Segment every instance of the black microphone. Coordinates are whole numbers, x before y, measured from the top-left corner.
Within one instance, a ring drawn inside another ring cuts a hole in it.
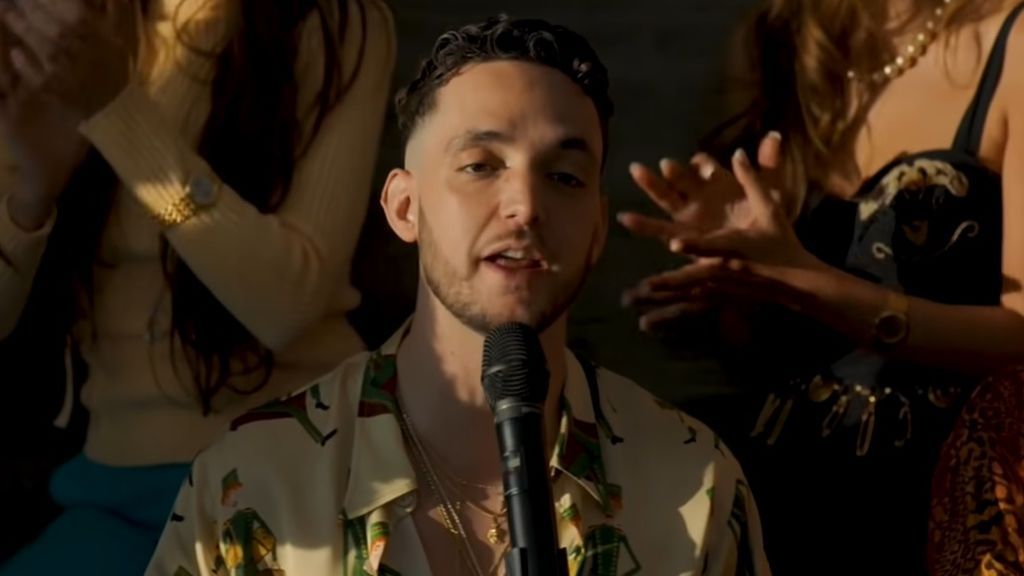
[[[510,536],[510,548],[505,558],[507,576],[568,576],[567,552],[558,546],[554,508],[544,434],[544,405],[549,385],[549,373],[544,353],[534,329],[522,323],[506,323],[493,328],[486,337],[483,350],[482,383],[487,399],[493,412],[503,470],[503,481]]]

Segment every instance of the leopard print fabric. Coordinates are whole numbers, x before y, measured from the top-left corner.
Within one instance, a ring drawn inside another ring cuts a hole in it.
[[[988,381],[977,389],[961,415],[943,449],[933,482],[932,507],[928,556],[930,572],[934,576],[1024,576],[1024,367],[1006,375]]]

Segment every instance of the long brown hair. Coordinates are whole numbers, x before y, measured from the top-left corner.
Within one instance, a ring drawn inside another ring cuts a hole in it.
[[[290,188],[296,164],[332,107],[337,105],[359,72],[359,64],[349,71],[341,71],[340,48],[349,19],[348,0],[238,0],[230,3],[234,11],[224,46],[214,54],[215,68],[211,86],[211,109],[201,133],[198,151],[222,181],[263,213],[272,213],[280,206]],[[14,333],[8,338],[36,358],[38,349],[62,351],[75,320],[90,312],[91,277],[100,238],[113,202],[119,179],[97,150],[91,150],[58,200],[57,218],[25,308]],[[172,352],[180,342],[204,414],[210,413],[214,396],[225,386],[240,393],[251,393],[266,384],[273,366],[273,355],[217,299],[162,237],[161,259],[172,302]],[[295,67],[303,23],[314,13],[318,16],[323,40],[323,71],[313,127],[304,143]],[[239,390],[230,380],[242,374],[257,374],[256,383]],[[360,2],[361,42],[357,62],[361,62],[365,45],[365,8]],[[178,30],[179,39],[187,46],[182,29]],[[143,0],[143,14],[150,2]]]
[[[711,131],[703,140],[703,147],[721,152],[741,145],[751,151],[768,130],[779,130],[784,136],[784,171],[790,194],[786,209],[793,216],[800,210],[808,187],[824,187],[830,173],[855,169],[852,153],[843,161],[843,152],[850,149],[867,112],[883,87],[869,82],[850,82],[847,70],[870,74],[896,57],[891,37],[908,31],[943,2],[939,0],[913,0],[900,22],[891,22],[886,1],[836,0],[767,0],[746,25],[740,54],[742,85],[733,87],[748,96],[741,111]],[[963,0],[949,4],[937,23],[937,30],[946,30],[982,19],[1002,3],[997,0]]]

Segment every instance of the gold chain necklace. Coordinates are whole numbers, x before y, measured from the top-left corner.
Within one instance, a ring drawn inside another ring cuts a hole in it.
[[[447,530],[456,537],[460,544],[460,551],[476,576],[486,576],[472,549],[468,535],[458,515],[458,508],[451,501],[441,487],[439,478],[430,463],[423,445],[413,429],[410,418],[399,403],[400,418],[398,420],[403,432],[413,449],[414,457],[418,462],[429,487],[438,501],[442,522]],[[498,561],[485,573],[489,576],[494,573],[501,564],[505,552],[498,554]],[[507,543],[504,550],[508,548]]]
[[[942,5],[934,9],[933,16],[926,20],[923,31],[916,34],[913,40],[901,49],[895,58],[876,71],[865,78],[878,86],[902,74],[915,66],[918,61],[924,54],[928,47],[937,37],[938,29],[938,23],[953,0],[942,0]],[[848,69],[847,74],[848,79],[852,81],[862,80],[862,76],[852,69]]]
[[[497,512],[491,511],[469,500],[465,500],[466,504],[483,514],[489,517],[491,524],[485,535],[488,542],[492,545],[497,545],[505,542],[507,536],[507,532],[502,524],[507,511],[504,501],[501,507]]]
[[[493,486],[471,482],[461,478],[455,474],[445,466],[442,458],[426,443],[421,442],[421,447],[425,451],[428,461],[432,459],[436,463],[430,467],[435,473],[439,470],[441,479],[446,480],[450,489],[459,497],[459,501],[455,503],[456,512],[460,510],[460,504],[464,503],[471,508],[488,517],[492,525],[487,531],[485,536],[490,545],[497,545],[503,543],[508,535],[503,525],[507,512],[507,505],[503,497],[501,501],[501,506],[499,510],[495,511],[475,502],[463,492],[463,488],[477,489],[492,494],[496,491]]]

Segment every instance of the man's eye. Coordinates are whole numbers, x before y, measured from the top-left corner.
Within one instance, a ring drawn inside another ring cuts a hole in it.
[[[564,186],[572,188],[581,188],[585,186],[585,183],[574,175],[566,172],[557,172],[549,174],[549,177],[554,181]]]
[[[481,162],[471,163],[461,167],[460,171],[465,173],[481,175],[490,173],[494,171],[494,167],[489,164]]]

